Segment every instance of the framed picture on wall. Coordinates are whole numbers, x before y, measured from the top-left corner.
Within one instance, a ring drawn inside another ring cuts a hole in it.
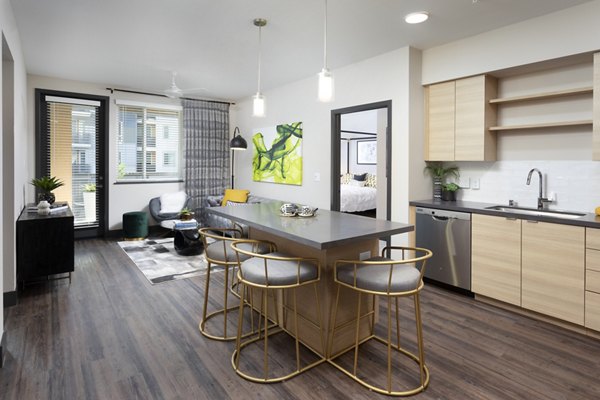
[[[357,164],[370,164],[372,165],[377,163],[377,140],[366,140],[362,141],[356,141],[357,151]]]

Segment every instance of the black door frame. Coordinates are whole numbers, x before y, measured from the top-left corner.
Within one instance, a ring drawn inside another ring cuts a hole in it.
[[[386,188],[386,220],[391,220],[391,188],[392,178],[391,174],[392,156],[392,142],[391,138],[392,118],[392,100],[371,103],[333,110],[331,112],[331,135],[332,139],[331,154],[332,165],[331,168],[331,210],[336,211],[340,211],[340,176],[341,170],[340,166],[341,158],[340,152],[341,150],[341,115],[346,114],[385,108],[387,112],[386,147],[386,178],[387,183]]]
[[[98,146],[97,163],[97,186],[96,186],[100,212],[98,223],[98,227],[83,227],[75,229],[75,238],[81,238],[102,237],[106,235],[108,223],[108,193],[106,185],[108,159],[107,143],[109,124],[109,97],[87,94],[52,90],[42,89],[35,89],[35,127],[36,131],[35,162],[35,173],[37,178],[49,174],[49,166],[43,156],[47,145],[46,141],[47,137],[43,134],[47,128],[45,96],[53,96],[96,101],[100,102],[98,121],[97,148]]]

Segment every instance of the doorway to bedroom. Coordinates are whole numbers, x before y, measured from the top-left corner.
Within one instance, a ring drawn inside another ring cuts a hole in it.
[[[332,144],[331,209],[376,218],[389,220],[391,216],[390,196],[391,190],[391,100],[361,105],[331,111],[332,133]]]

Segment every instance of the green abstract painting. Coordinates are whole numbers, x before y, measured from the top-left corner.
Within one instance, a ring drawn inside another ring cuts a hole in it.
[[[253,160],[253,181],[268,182],[297,185],[302,185],[302,140],[303,136],[302,121],[293,123],[278,125],[274,127],[256,130],[253,136],[254,151]]]

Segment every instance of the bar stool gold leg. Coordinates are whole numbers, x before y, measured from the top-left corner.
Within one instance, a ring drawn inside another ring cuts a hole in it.
[[[355,338],[354,355],[353,374],[356,375],[358,362],[359,337],[360,325],[360,316],[361,306],[362,294],[360,291],[358,294],[358,302],[356,320]]]

